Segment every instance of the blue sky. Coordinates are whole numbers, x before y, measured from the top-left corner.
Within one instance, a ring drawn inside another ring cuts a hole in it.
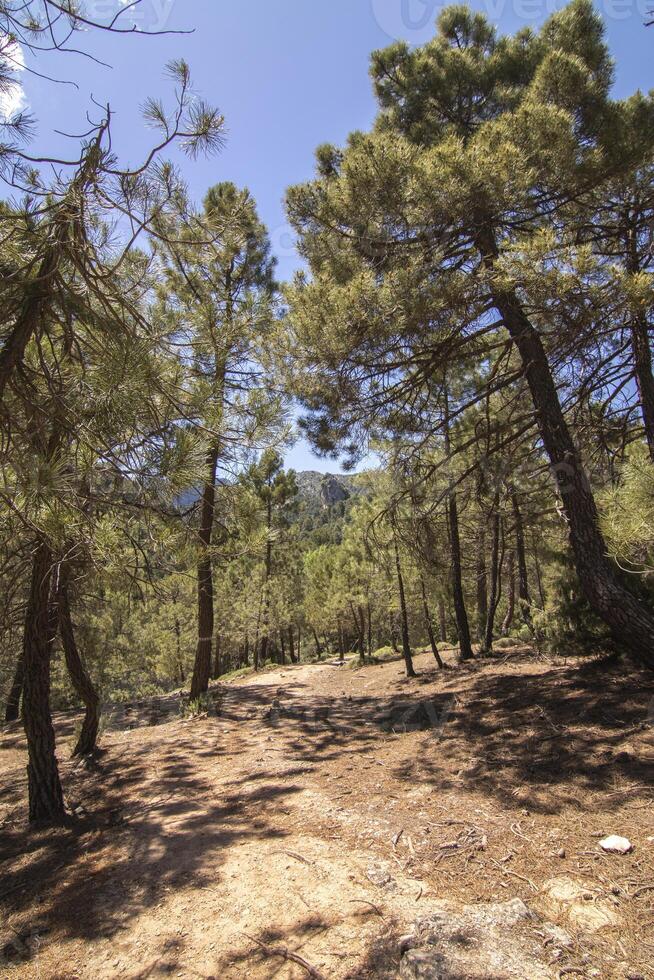
[[[137,23],[146,28],[195,29],[193,34],[154,37],[87,35],[82,46],[96,57],[111,64],[110,70],[77,55],[42,56],[38,70],[75,83],[57,85],[24,72],[22,76],[26,101],[40,123],[35,147],[50,153],[71,153],[71,142],[54,131],[83,132],[86,112],[94,112],[90,97],[110,103],[115,114],[114,144],[123,162],[136,163],[153,137],[144,127],[138,110],[146,96],[166,93],[162,72],[169,59],[183,57],[190,64],[196,90],[226,116],[227,144],[219,156],[182,164],[192,195],[200,200],[209,185],[225,179],[249,187],[269,228],[282,279],[298,267],[283,209],[284,188],[312,176],[314,147],[324,142],[342,143],[351,130],[370,126],[376,110],[368,77],[369,53],[399,37],[416,44],[426,41],[441,4],[431,0],[142,0]],[[643,28],[644,15],[654,0],[603,0],[599,4],[616,64],[616,95],[627,95],[636,88],[648,89],[654,86],[654,28]],[[471,5],[484,11],[502,32],[511,32],[522,26],[537,26],[558,4],[541,0],[485,0]],[[288,463],[297,469],[336,470],[336,463],[317,459],[302,442],[289,454]],[[120,0],[86,0],[87,10],[106,21]],[[126,13],[125,23],[134,22],[137,13]]]

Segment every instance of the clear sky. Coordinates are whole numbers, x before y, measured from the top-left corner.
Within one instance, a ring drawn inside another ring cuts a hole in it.
[[[284,188],[312,176],[314,148],[322,142],[342,143],[351,130],[369,128],[376,110],[368,75],[369,53],[397,38],[420,44],[428,38],[441,5],[433,0],[142,0],[141,6],[125,14],[125,23],[148,29],[193,30],[192,34],[154,37],[90,35],[83,39],[83,48],[113,67],[106,68],[78,55],[41,56],[38,70],[77,84],[54,84],[23,71],[24,98],[40,124],[35,146],[50,153],[71,153],[72,143],[55,132],[82,133],[87,110],[98,117],[90,98],[110,103],[115,114],[114,143],[122,161],[135,164],[153,139],[141,122],[139,109],[146,96],[165,94],[168,83],[161,81],[166,62],[182,57],[190,64],[196,90],[226,116],[227,144],[219,156],[182,164],[189,187],[199,202],[209,185],[226,179],[249,187],[258,203],[260,213],[270,230],[281,279],[291,274],[298,264],[283,207]],[[642,24],[654,0],[601,0],[596,4],[604,19],[616,66],[616,95],[626,95],[638,87],[646,90],[654,86],[654,27],[647,29]],[[540,0],[476,0],[471,6],[484,11],[503,33],[538,24],[561,4]],[[298,469],[336,470],[336,463],[318,460],[302,442],[289,454],[288,463]],[[85,0],[88,13],[107,22],[120,4],[120,0]]]

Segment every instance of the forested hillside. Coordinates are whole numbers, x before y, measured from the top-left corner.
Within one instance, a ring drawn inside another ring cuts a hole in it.
[[[229,121],[197,92],[189,68],[181,58],[167,67],[164,94],[142,105],[151,145],[139,161],[124,162],[111,108],[90,103],[87,132],[69,137],[67,158],[31,148],[38,123],[23,109],[5,115],[0,128],[0,695],[9,788],[0,823],[26,858],[0,899],[10,896],[23,930],[36,900],[29,887],[65,875],[80,858],[80,834],[104,834],[150,807],[187,797],[197,802],[197,834],[229,850],[241,832],[233,821],[243,805],[265,846],[291,830],[283,827],[281,800],[296,777],[303,834],[319,833],[320,845],[281,850],[306,868],[325,861],[341,884],[323,896],[326,905],[354,878],[329,845],[341,833],[355,848],[383,833],[406,889],[445,899],[475,889],[472,864],[481,864],[477,902],[530,899],[548,892],[556,868],[573,851],[578,890],[608,917],[597,929],[559,919],[573,898],[536,902],[538,913],[574,934],[547,942],[559,955],[550,960],[515,934],[493,972],[493,949],[475,965],[441,950],[447,970],[409,951],[438,943],[424,938],[408,946],[387,923],[412,924],[398,895],[391,913],[378,899],[352,896],[388,926],[388,945],[357,935],[357,954],[347,968],[320,946],[328,976],[651,977],[651,692],[654,665],[654,96],[615,97],[614,68],[600,15],[589,0],[573,0],[536,27],[505,34],[469,6],[447,6],[439,14],[432,40],[413,46],[400,40],[370,54],[377,118],[342,144],[315,149],[315,175],[285,190],[285,208],[298,243],[299,271],[281,282],[272,236],[248,187],[219,178]],[[109,22],[73,2],[0,0],[0,88],[8,97],[18,83],[17,53],[50,86],[48,66],[99,31],[119,47],[135,0]],[[187,957],[177,976],[324,976],[299,950],[278,944],[274,927],[254,938],[262,960],[253,966],[246,954],[192,971]],[[389,782],[364,831],[364,747]],[[47,960],[48,977],[155,976],[132,963],[62,972],[62,959]],[[296,471],[284,461],[299,439],[342,474]],[[0,975],[37,976],[32,946],[0,957]],[[252,854],[246,861],[256,918],[280,897],[270,897]],[[215,181],[194,200],[186,176],[200,159],[213,159]],[[252,781],[279,773],[285,788],[255,800]],[[344,830],[319,809],[352,796]],[[59,849],[40,868],[31,863],[31,840]],[[618,853],[589,836],[637,834]],[[181,861],[201,899],[205,886],[189,856]],[[224,735],[234,756],[234,781],[221,769]],[[433,826],[463,826],[432,850]],[[478,937],[477,911],[469,903],[460,920]],[[391,901],[394,879],[366,876]],[[162,811],[174,835],[184,809]],[[526,929],[529,912],[509,915],[511,929]],[[504,913],[490,920],[499,950]]]

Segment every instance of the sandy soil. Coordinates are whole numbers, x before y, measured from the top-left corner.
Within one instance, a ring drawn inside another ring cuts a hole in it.
[[[406,680],[400,661],[356,669],[329,664],[284,668],[215,688],[211,714],[185,720],[175,696],[115,713],[102,737],[102,753],[92,770],[68,760],[75,717],[58,717],[58,748],[67,800],[76,812],[68,827],[32,833],[24,826],[25,752],[21,729],[13,725],[0,736],[0,978],[99,980],[106,978],[301,978],[312,968],[329,978],[397,977],[400,940],[414,921],[439,905],[499,901],[517,897],[570,933],[568,949],[542,935],[542,955],[555,977],[654,978],[654,733],[654,679],[625,672],[624,666],[549,662],[521,650],[506,658],[438,672],[428,654],[417,656],[418,679]],[[603,854],[597,842],[612,832],[629,837],[635,851],[625,856]],[[552,899],[554,878],[578,889],[578,901]]]

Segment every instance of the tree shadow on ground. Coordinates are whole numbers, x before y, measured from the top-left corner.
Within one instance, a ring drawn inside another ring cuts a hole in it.
[[[215,688],[208,717],[158,725],[147,736],[113,735],[108,749],[89,771],[67,761],[61,766],[66,796],[77,812],[69,826],[39,832],[29,831],[16,815],[0,829],[0,899],[12,914],[30,913],[32,928],[86,941],[113,937],[143,911],[155,907],[170,888],[201,888],[219,881],[227,850],[237,844],[255,841],[266,843],[286,837],[294,797],[306,787],[307,776],[343,756],[355,770],[369,768],[366,754],[384,738],[402,739],[414,754],[391,774],[410,790],[420,786],[493,797],[509,810],[525,806],[514,789],[524,787],[534,812],[555,813],[592,792],[607,809],[626,799],[633,784],[652,783],[653,762],[626,749],[647,722],[654,684],[622,665],[590,663],[584,666],[533,667],[517,654],[502,673],[491,660],[462,671],[428,672],[387,698],[364,694],[316,695],[313,688],[295,679]],[[5,799],[25,801],[25,771],[15,768],[4,786]],[[252,755],[239,771],[232,760],[246,752]],[[59,735],[70,731],[71,718],[62,717]],[[176,963],[173,947],[161,954]]]

